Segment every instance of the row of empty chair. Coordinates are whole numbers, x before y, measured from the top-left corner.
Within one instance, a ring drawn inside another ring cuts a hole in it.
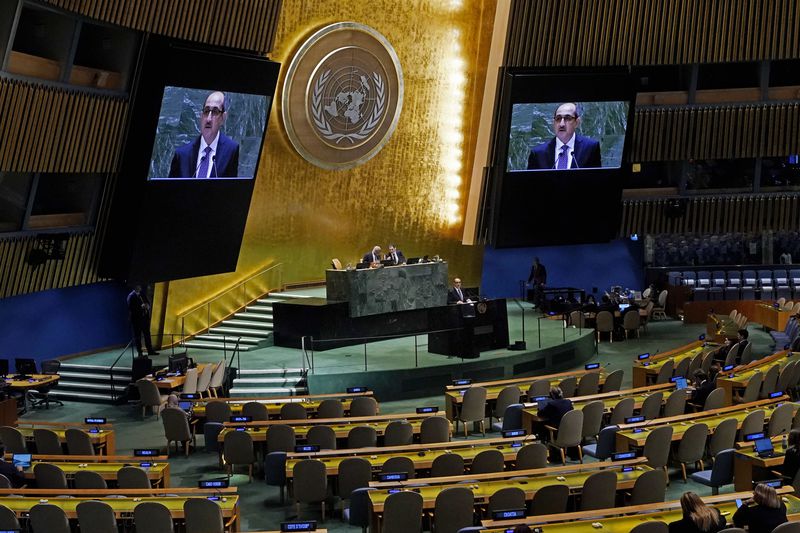
[[[684,285],[692,288],[693,300],[751,300],[755,299],[772,300],[779,298],[791,299],[796,295],[800,299],[800,269],[777,269],[737,270],[693,271],[673,271],[668,273],[668,280],[671,285]]]

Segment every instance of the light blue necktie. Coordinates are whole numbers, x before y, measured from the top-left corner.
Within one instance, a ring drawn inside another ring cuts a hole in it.
[[[561,147],[561,152],[559,155],[556,169],[568,169],[568,152],[569,146],[565,144]]]
[[[197,178],[208,178],[208,172],[210,157],[210,153],[212,149],[209,145],[204,150],[204,155],[201,161],[201,163],[197,173]]]

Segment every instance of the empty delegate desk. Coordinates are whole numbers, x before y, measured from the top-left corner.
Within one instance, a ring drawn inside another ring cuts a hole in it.
[[[764,438],[770,439],[773,447],[773,453],[760,453],[755,450],[754,441],[738,442],[734,455],[734,490],[751,490],[755,481],[779,478],[774,471],[779,470],[784,462],[786,448],[782,441],[784,437],[778,436],[770,438],[765,434]],[[786,485],[792,482],[788,479]]]
[[[683,359],[692,359],[697,356],[706,354],[719,348],[720,344],[708,343],[698,340],[672,350],[654,355],[646,354],[640,354],[634,362],[632,374],[632,387],[642,387],[654,383],[661,368],[667,361],[672,360],[676,368]]]
[[[31,458],[31,467],[24,469],[24,475],[26,479],[33,479],[33,466],[38,462],[44,462],[58,466],[64,471],[68,479],[81,470],[95,471],[107,481],[116,481],[116,472],[124,466],[138,466],[144,469],[154,486],[170,487],[170,470],[168,457],[159,455],[144,457],[97,455],[93,456],[73,455],[49,455],[33,454]],[[5,460],[11,461],[13,454],[7,454]]]
[[[784,330],[789,320],[794,313],[790,310],[783,310],[780,306],[761,303],[755,306],[755,312],[753,318],[754,321],[771,330],[780,331]]]
[[[116,435],[112,425],[108,424],[97,426],[78,423],[53,422],[45,421],[19,421],[17,428],[24,437],[27,443],[34,443],[34,430],[40,428],[52,430],[58,435],[59,439],[63,444],[67,442],[66,433],[67,429],[77,429],[82,431],[87,434],[93,446],[98,453],[108,455],[116,455]]]
[[[247,397],[227,398],[217,398],[197,400],[192,400],[192,417],[200,419],[205,418],[205,405],[211,401],[223,402],[229,405],[232,415],[240,415],[244,405],[251,402],[261,403],[266,407],[269,416],[276,419],[280,417],[280,411],[282,406],[287,403],[300,403],[306,410],[309,416],[314,416],[323,400],[341,400],[344,412],[348,413],[352,399],[362,396],[373,396],[372,390],[359,393],[345,393],[310,395],[295,396],[282,398]]]
[[[752,377],[759,371],[765,376],[770,367],[777,365],[781,369],[789,363],[795,361],[800,361],[800,353],[795,353],[790,356],[791,352],[784,350],[763,358],[752,362],[746,365],[741,365],[732,369],[730,372],[724,372],[717,376],[716,385],[725,391],[725,401],[726,405],[732,405],[734,393],[735,394],[744,390]]]

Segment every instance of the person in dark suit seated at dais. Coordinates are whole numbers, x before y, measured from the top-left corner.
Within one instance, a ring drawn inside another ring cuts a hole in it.
[[[370,264],[380,263],[382,257],[381,252],[382,251],[380,246],[377,245],[373,247],[372,251],[366,253],[362,258],[362,263],[366,263],[372,265]]]
[[[401,265],[406,264],[406,258],[403,253],[392,244],[388,245],[388,252],[385,257],[385,260],[392,260],[394,265]]]
[[[199,118],[200,135],[193,141],[176,149],[171,164],[169,178],[200,178],[239,177],[239,144],[219,131],[227,119],[227,111],[225,105],[225,95],[221,92],[213,92],[207,97]]]
[[[553,128],[555,137],[549,141],[536,146],[531,150],[528,160],[527,170],[540,170],[555,169],[560,170],[601,167],[601,155],[599,142],[591,138],[576,134],[581,122],[578,106],[574,103],[565,103],[560,105],[554,113]]]

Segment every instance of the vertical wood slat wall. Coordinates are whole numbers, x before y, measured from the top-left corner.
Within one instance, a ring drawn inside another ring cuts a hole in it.
[[[266,54],[272,50],[279,17],[282,0],[209,0],[201,2],[196,0],[43,0],[53,6],[97,20],[145,32],[214,45],[223,46]]]
[[[720,233],[749,232],[765,230],[796,230],[800,225],[800,196],[787,194],[763,195],[756,194],[743,196],[682,198],[686,205],[685,215],[678,217],[668,217],[668,207],[675,199],[663,199],[623,200],[619,237],[626,237],[634,233],[641,234],[664,233]]]

